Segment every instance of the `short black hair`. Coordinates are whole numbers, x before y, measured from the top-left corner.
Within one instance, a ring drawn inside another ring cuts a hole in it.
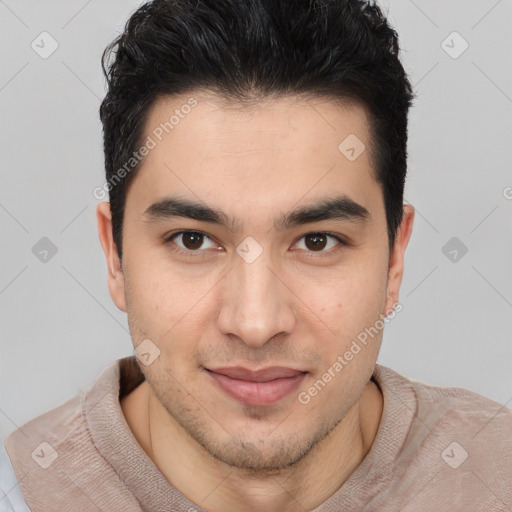
[[[124,31],[103,51],[102,66],[109,90],[99,108],[103,129],[106,177],[112,214],[113,238],[121,259],[123,218],[127,190],[140,165],[132,156],[143,142],[145,125],[151,108],[158,98],[200,90],[210,90],[229,101],[254,104],[267,97],[307,95],[360,102],[367,108],[371,123],[371,152],[376,178],[383,190],[390,250],[403,215],[403,194],[407,169],[407,118],[413,95],[410,83],[399,58],[398,37],[375,2],[359,0],[154,0],[140,6],[127,21]],[[133,168],[127,173],[126,164],[130,160]]]

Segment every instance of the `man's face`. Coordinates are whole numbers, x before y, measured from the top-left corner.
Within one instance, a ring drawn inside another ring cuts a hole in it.
[[[381,186],[375,181],[370,152],[369,126],[364,108],[356,106],[343,107],[327,100],[301,101],[291,98],[264,102],[246,111],[199,93],[160,99],[151,110],[145,131],[155,142],[127,193],[123,232],[122,280],[117,282],[113,295],[120,309],[126,308],[134,347],[145,341],[154,362],[141,366],[152,391],[169,414],[169,421],[178,423],[214,457],[234,466],[257,469],[282,468],[297,461],[338,424],[358,400],[371,375],[378,354],[382,330],[355,349],[352,341],[391,311],[399,285],[394,278],[391,292],[388,286],[389,254],[385,210]],[[227,224],[172,215],[176,205],[161,203],[171,198],[221,211]],[[341,214],[325,219],[326,208],[317,215],[290,218],[289,213],[341,198],[358,204],[351,208],[338,208]],[[277,370],[278,379],[270,384],[268,375],[219,375],[236,366],[252,371],[278,366],[293,369],[287,374]],[[183,114],[167,135],[159,129],[178,109]],[[191,96],[199,101],[193,108],[183,108]],[[361,142],[367,147],[355,160]],[[352,348],[353,358],[343,357]],[[338,147],[350,135],[349,143]]]

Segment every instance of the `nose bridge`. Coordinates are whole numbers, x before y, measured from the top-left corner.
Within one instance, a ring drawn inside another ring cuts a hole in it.
[[[256,348],[265,344],[269,339],[282,332],[290,332],[293,328],[295,318],[290,298],[286,292],[286,288],[275,275],[275,271],[270,266],[270,260],[261,256],[250,263],[241,258],[237,258],[225,284],[224,293],[218,319],[218,327],[220,332],[224,334],[234,334],[246,344]]]

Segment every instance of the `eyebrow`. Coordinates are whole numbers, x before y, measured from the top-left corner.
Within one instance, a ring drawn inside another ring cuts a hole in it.
[[[328,220],[334,220],[365,223],[371,221],[371,215],[367,209],[344,194],[338,197],[321,199],[309,205],[303,206],[285,214],[274,220],[274,226],[276,230],[280,231],[304,224]],[[225,212],[207,205],[179,197],[167,197],[148,207],[141,215],[151,221],[159,221],[170,220],[174,218],[186,218],[216,224],[235,232],[239,230],[240,221],[227,215]]]

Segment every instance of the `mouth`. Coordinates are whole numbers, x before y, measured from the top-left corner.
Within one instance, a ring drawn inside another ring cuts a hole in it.
[[[211,369],[205,368],[206,372],[218,387],[227,395],[246,405],[263,407],[276,403],[289,395],[300,386],[308,372],[285,367],[270,367],[255,371],[252,371],[242,367],[226,367]]]

